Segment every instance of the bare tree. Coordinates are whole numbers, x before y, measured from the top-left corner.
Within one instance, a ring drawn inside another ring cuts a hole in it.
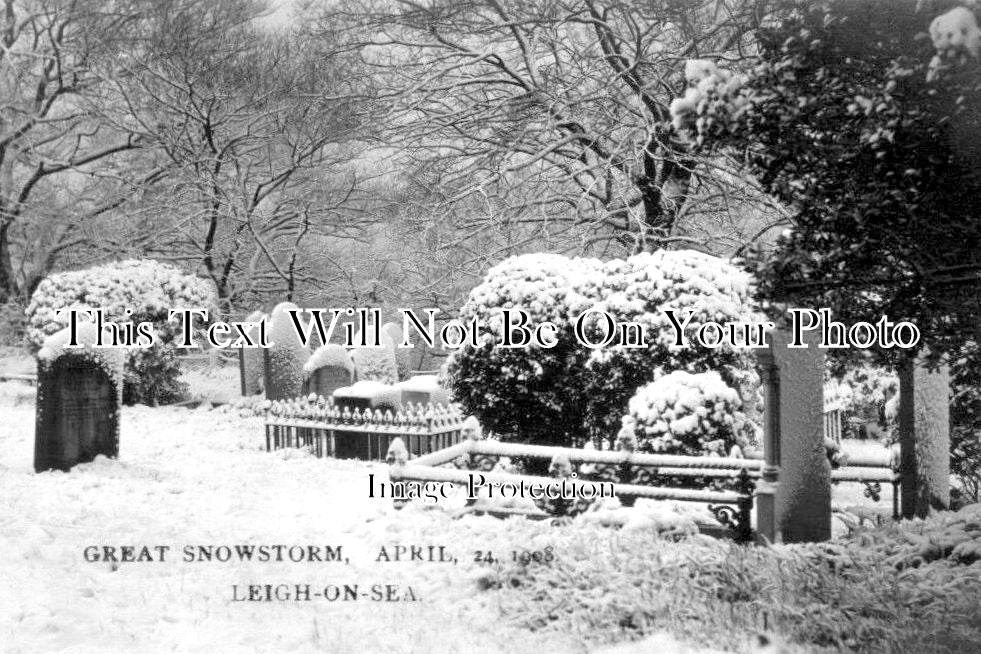
[[[358,137],[367,118],[361,112],[368,97],[362,79],[351,75],[342,55],[319,43],[314,47],[288,32],[263,30],[250,21],[226,24],[220,35],[199,27],[200,15],[173,17],[184,29],[164,26],[148,48],[128,51],[121,63],[127,74],[106,76],[126,111],[113,110],[117,124],[156,148],[158,164],[167,172],[142,207],[140,227],[146,253],[182,261],[186,267],[200,267],[215,283],[220,296],[231,303],[272,293],[292,297],[302,285],[316,281],[316,269],[311,267],[318,243],[359,236],[366,220],[359,172],[347,163],[359,155]]]
[[[494,202],[496,218],[512,224],[543,223],[551,236],[563,231],[583,245],[608,242],[612,235],[629,233],[635,247],[655,247],[692,238],[675,230],[697,185],[706,197],[725,192],[733,177],[712,175],[712,167],[690,157],[671,129],[668,106],[685,89],[684,62],[690,58],[712,58],[737,66],[750,55],[748,33],[760,21],[761,3],[729,0],[631,2],[590,0],[473,0],[466,2],[403,0],[330,9],[322,22],[325,33],[335,34],[339,25],[348,25],[351,43],[387,82],[392,106],[385,143],[398,145],[412,166],[421,168],[438,161],[447,173],[442,177],[448,201],[475,197]]]
[[[118,3],[93,3],[65,0],[3,0],[0,12],[0,303],[29,291],[38,277],[36,266],[44,266],[77,237],[78,225],[112,207],[119,195],[106,188],[98,202],[57,204],[86,188],[92,169],[141,145],[133,134],[108,130],[88,110],[89,97],[99,82],[90,65],[113,47],[112,39],[129,33],[140,14],[134,7]],[[64,221],[56,228],[25,230],[18,239],[15,230],[23,220],[43,220],[67,206],[72,207],[74,222]],[[51,238],[47,246],[30,240],[39,233]]]

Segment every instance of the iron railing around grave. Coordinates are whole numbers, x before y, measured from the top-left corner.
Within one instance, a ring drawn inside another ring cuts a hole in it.
[[[336,405],[333,398],[310,396],[272,402],[266,414],[265,434],[267,451],[285,448],[309,448],[318,457],[353,458],[365,460],[382,460],[394,438],[401,438],[410,452],[416,457],[454,445],[460,441],[464,416],[455,406],[406,403],[401,410],[361,408],[352,409]]]
[[[391,481],[444,482],[467,485],[476,470],[487,484],[524,486],[556,484],[556,477],[539,477],[491,471],[501,457],[519,457],[555,460],[557,456],[568,461],[571,468],[561,481],[576,492],[598,482],[610,482],[615,496],[626,506],[631,506],[637,498],[699,502],[706,503],[711,514],[742,543],[752,538],[751,515],[756,481],[763,462],[751,459],[647,454],[622,451],[605,451],[519,444],[482,440],[467,440],[454,446],[411,460],[407,459],[395,443],[389,450],[390,476]],[[678,488],[658,485],[663,479],[680,477],[731,480],[734,490],[713,490]],[[570,516],[579,504],[551,503],[538,517],[565,514]],[[396,500],[396,507],[405,502]]]
[[[759,459],[648,454],[634,452],[567,448],[508,443],[486,440],[466,440],[458,444],[414,459],[400,458],[397,443],[388,450],[391,481],[444,482],[467,485],[473,472],[479,472],[487,484],[526,485],[556,483],[556,478],[518,475],[492,471],[501,457],[523,457],[555,460],[560,456],[568,461],[576,477],[566,479],[565,483],[575,488],[596,482],[612,482],[614,494],[624,506],[632,506],[637,498],[702,502],[718,522],[730,530],[739,542],[752,540],[751,516],[757,480],[761,477],[763,462]],[[898,491],[900,476],[887,453],[880,456],[853,457],[846,465],[831,471],[831,482],[858,482],[866,485],[865,495],[876,501],[880,501],[881,483],[886,482],[893,484],[893,518],[899,518]],[[700,478],[704,480],[729,480],[729,489],[720,490],[677,488],[662,485],[667,479]],[[548,517],[543,510],[538,517]],[[396,507],[405,502],[396,500]]]

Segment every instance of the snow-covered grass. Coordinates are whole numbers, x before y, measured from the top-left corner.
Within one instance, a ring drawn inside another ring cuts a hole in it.
[[[397,512],[388,500],[368,498],[368,474],[386,478],[383,464],[316,459],[300,451],[264,452],[262,419],[237,410],[124,407],[120,457],[79,466],[70,473],[33,473],[33,387],[0,382],[0,575],[6,586],[0,597],[0,643],[4,652],[581,652],[644,636],[648,652],[759,651],[754,634],[767,629],[789,642],[782,651],[899,651],[904,641],[917,651],[973,651],[981,620],[970,583],[981,567],[945,559],[897,572],[896,562],[921,551],[914,542],[882,549],[907,532],[875,532],[844,544],[806,547],[743,548],[697,535],[680,538],[658,536],[656,520],[618,531],[579,519],[562,527],[520,518],[505,520],[469,515],[455,520],[447,511],[416,502]],[[234,602],[232,587],[251,583],[326,586],[394,584],[401,598],[410,586],[418,602],[334,601]],[[348,563],[239,562],[184,562],[184,545],[340,545]],[[83,553],[88,545],[170,546],[166,562],[87,562]],[[456,563],[378,562],[380,547],[395,545],[444,545]],[[554,561],[525,564],[511,560],[510,550],[545,552],[553,552]],[[908,532],[922,544],[934,533],[921,526]],[[475,563],[476,552],[493,552],[496,563]]]
[[[399,515],[389,501],[367,498],[368,473],[384,475],[384,466],[344,461],[319,460],[298,451],[263,452],[261,419],[228,412],[135,406],[124,408],[119,460],[99,459],[68,472],[32,473],[34,406],[21,401],[23,384],[0,383],[0,410],[4,425],[0,455],[0,573],[6,589],[0,596],[0,641],[4,652],[315,652],[497,652],[515,645],[513,651],[583,650],[555,635],[543,639],[494,622],[495,615],[473,591],[471,549],[488,543],[481,532],[489,527],[506,534],[502,524],[491,518],[468,518],[454,523],[455,535],[440,531],[452,522],[444,514],[415,507]],[[232,585],[310,583],[315,590],[333,584],[399,584],[401,597],[409,585],[420,599],[416,603],[334,602],[325,601],[269,603],[232,602]],[[339,545],[350,563],[183,562],[183,546],[236,544]],[[376,564],[379,546],[395,543],[448,545],[460,565],[428,563]],[[84,561],[84,550],[91,545],[171,546],[166,562],[117,563]]]

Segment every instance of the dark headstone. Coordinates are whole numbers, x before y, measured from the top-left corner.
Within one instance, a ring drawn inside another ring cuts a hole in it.
[[[66,471],[78,464],[92,461],[99,455],[116,458],[119,448],[119,422],[121,399],[121,366],[114,366],[110,360],[115,356],[121,361],[121,352],[94,354],[90,348],[62,350],[59,343],[58,350],[46,348],[39,357],[34,466],[36,472],[55,469]]]

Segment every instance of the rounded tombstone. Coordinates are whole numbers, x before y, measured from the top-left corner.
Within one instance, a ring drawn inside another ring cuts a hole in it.
[[[38,354],[38,374],[34,466],[36,472],[55,469],[66,471],[79,463],[89,462],[101,455],[113,458],[119,455],[119,422],[123,388],[123,369],[125,353],[123,348],[93,347],[97,340],[96,325],[86,322],[77,325],[74,331],[69,327],[47,338]]]
[[[298,315],[299,307],[292,302],[283,302],[274,308],[269,319],[269,327],[270,347],[264,350],[264,378],[266,398],[270,400],[290,399],[301,395],[304,380],[303,367],[311,354],[310,350],[300,342],[291,314]]]
[[[354,363],[346,350],[338,344],[327,344],[319,347],[303,366],[304,379],[303,388],[303,394],[313,393],[320,396],[329,397],[338,389],[350,386],[354,383]]]

